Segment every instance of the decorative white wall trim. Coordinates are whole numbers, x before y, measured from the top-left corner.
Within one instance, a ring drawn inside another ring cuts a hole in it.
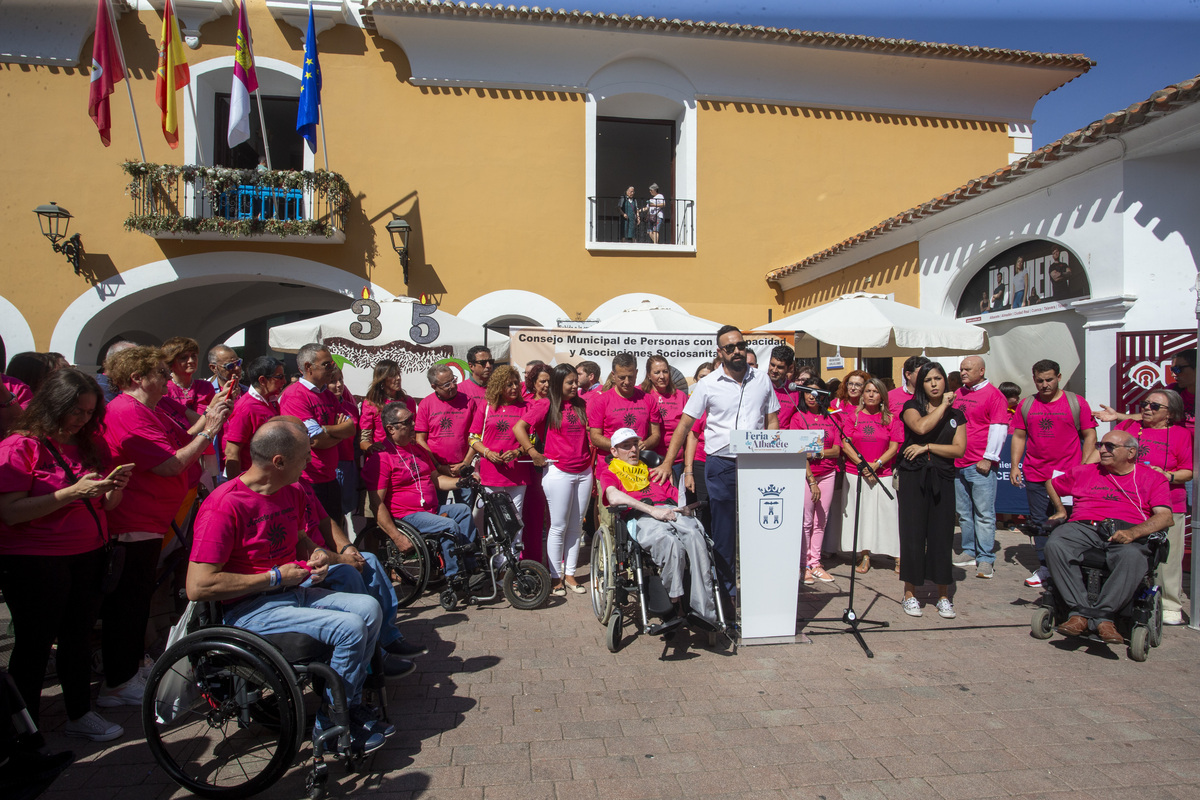
[[[1009,122],[1007,126],[1008,135],[1012,141],[1012,150],[1008,157],[1008,164],[1017,161],[1033,152],[1032,141],[1032,124]]]
[[[523,316],[535,320],[541,327],[555,327],[560,319],[569,316],[563,309],[552,301],[537,293],[521,290],[499,290],[481,296],[470,302],[459,311],[456,316],[482,326],[506,317]]]
[[[105,343],[98,339],[118,317],[142,304],[153,302],[164,296],[190,287],[253,282],[283,282],[303,284],[337,293],[350,298],[360,296],[364,283],[362,277],[322,263],[274,253],[226,251],[192,255],[152,262],[120,273],[78,296],[60,316],[51,338],[50,350],[62,353],[73,363],[84,365],[97,363],[97,350]],[[393,295],[381,286],[371,283],[370,288],[375,298],[381,302],[392,299]],[[271,298],[263,297],[264,308],[270,309]]]
[[[19,352],[36,351],[35,339],[29,325],[24,316],[17,307],[4,297],[0,295],[0,339],[3,340],[6,359]],[[0,364],[0,369],[5,365]]]
[[[344,23],[359,26],[359,18],[355,10],[351,8],[347,0],[312,0],[314,25],[317,36],[338,24]],[[273,17],[285,22],[306,34],[309,4],[309,0],[267,0],[266,5]]]
[[[588,319],[602,321],[626,310],[636,307],[644,301],[649,300],[657,307],[669,308],[684,314],[689,313],[686,309],[671,299],[660,295],[648,293],[630,293],[613,297],[600,305],[588,315]]]

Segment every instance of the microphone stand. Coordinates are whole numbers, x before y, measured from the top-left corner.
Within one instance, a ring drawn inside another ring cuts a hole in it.
[[[859,625],[870,625],[885,628],[889,627],[889,622],[859,618],[854,609],[854,596],[857,572],[852,558],[852,565],[847,605],[841,617],[834,617],[799,619],[802,624],[813,622],[842,622],[848,627],[841,633],[848,633],[854,636],[868,658],[874,658],[874,654],[865,641],[859,629]],[[858,557],[859,524],[862,488],[864,479],[864,469],[868,476],[873,477],[879,487],[891,500],[893,496],[864,457],[859,465],[857,480],[857,488],[852,543],[852,552],[854,557]],[[844,429],[827,407],[821,413],[832,422],[838,431],[841,441],[848,441]]]

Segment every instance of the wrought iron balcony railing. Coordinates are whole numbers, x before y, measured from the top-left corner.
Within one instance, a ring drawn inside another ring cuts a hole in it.
[[[628,213],[624,197],[598,197],[589,197],[589,218],[588,243],[625,243],[629,244],[695,246],[694,223],[694,201],[687,199],[661,199],[657,202],[643,198],[633,198],[633,214]]]

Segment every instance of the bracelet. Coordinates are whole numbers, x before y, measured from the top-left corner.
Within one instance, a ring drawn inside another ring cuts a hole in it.
[[[214,442],[214,437],[207,432],[202,430],[195,435],[206,438],[210,443]]]
[[[348,543],[339,550],[339,554],[344,554],[346,550],[352,547],[354,547],[354,543]]]
[[[686,471],[682,473],[685,475],[691,475],[695,474],[691,471]]]
[[[282,582],[281,572],[279,566],[274,566],[269,574],[269,586],[272,588],[279,586]]]

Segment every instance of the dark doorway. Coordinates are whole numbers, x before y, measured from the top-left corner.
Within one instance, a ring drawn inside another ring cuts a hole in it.
[[[605,117],[598,117],[596,149],[596,206],[599,241],[617,241],[621,239],[618,202],[630,185],[634,186],[634,197],[639,208],[644,207],[651,196],[649,186],[655,182],[666,201],[664,215],[669,219],[673,217],[674,183],[676,139],[676,123],[672,120],[651,120]],[[669,231],[672,225],[664,224],[662,228]]]
[[[295,131],[298,110],[298,97],[263,96],[262,100],[270,146],[271,166],[277,170],[304,170],[303,138]],[[259,157],[266,152],[263,143],[258,104],[255,98],[251,97],[250,139],[231,150],[228,145],[228,132],[230,101],[230,93],[216,93],[215,98],[214,165],[242,169],[253,169],[258,165]]]
[[[862,369],[874,377],[883,381],[889,390],[895,388],[895,382],[893,376],[893,358],[873,358],[865,357],[863,360],[863,365]]]

